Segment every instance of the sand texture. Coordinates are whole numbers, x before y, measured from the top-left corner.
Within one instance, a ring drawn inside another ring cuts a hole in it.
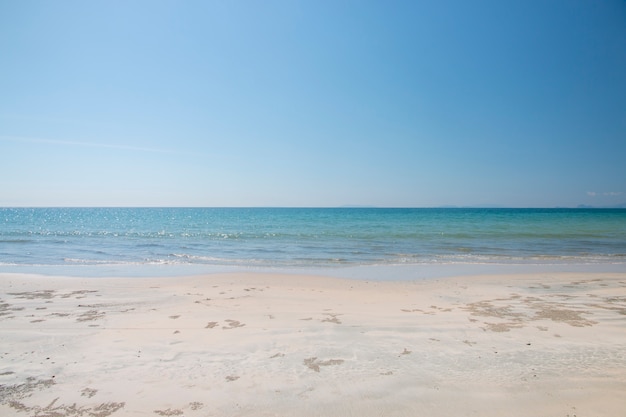
[[[375,282],[292,275],[230,274],[180,278],[95,278],[87,279],[0,274],[0,416],[71,417],[140,416],[486,416],[619,417],[626,412],[626,274],[549,274],[468,277],[409,282]]]

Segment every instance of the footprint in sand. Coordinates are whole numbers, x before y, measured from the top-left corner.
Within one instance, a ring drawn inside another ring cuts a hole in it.
[[[80,322],[92,321],[100,319],[104,317],[106,313],[96,310],[90,310],[85,312],[84,312],[77,317],[75,321]]]
[[[154,410],[153,412],[156,414],[163,416],[181,416],[184,414],[182,410],[176,409],[171,409],[169,408],[165,410]]]
[[[324,315],[328,316],[330,317],[321,320],[321,322],[327,322],[332,323],[339,324],[343,323],[336,317],[342,314],[325,313]]]
[[[310,358],[304,359],[303,363],[310,369],[316,372],[320,372],[320,366],[329,366],[340,365],[345,361],[341,359],[331,359],[323,361],[320,360],[316,357],[312,357]]]
[[[198,410],[204,407],[204,404],[200,402],[194,401],[196,402],[193,402],[189,403],[189,408],[190,406],[191,410]]]
[[[91,398],[96,395],[97,391],[96,389],[88,388],[84,388],[81,392],[81,396]]]
[[[230,320],[225,320],[228,325],[229,326],[224,326],[221,328],[226,329],[232,329],[245,326],[246,325],[236,320],[232,320],[228,319]]]

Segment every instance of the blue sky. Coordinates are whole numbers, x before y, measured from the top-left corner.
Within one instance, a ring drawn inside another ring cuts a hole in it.
[[[327,206],[358,205],[419,207],[446,205],[539,207],[618,204],[626,202],[626,3],[622,1],[561,0],[543,1],[325,1],[0,1],[0,206]]]

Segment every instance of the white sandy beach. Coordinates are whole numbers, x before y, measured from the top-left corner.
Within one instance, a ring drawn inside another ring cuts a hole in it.
[[[384,282],[273,274],[220,274],[180,278],[68,278],[0,273],[0,416],[354,416],[506,416],[615,417],[624,415],[626,400],[626,274],[590,273],[538,273],[521,275],[497,275],[435,279],[410,282]]]

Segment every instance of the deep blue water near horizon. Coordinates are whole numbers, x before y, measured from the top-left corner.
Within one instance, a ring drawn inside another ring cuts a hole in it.
[[[0,208],[0,272],[17,270],[27,272],[47,268],[89,266],[93,270],[115,267],[166,266],[269,268],[331,268],[351,266],[479,264],[626,264],[626,209],[484,209],[436,208],[398,209],[368,208]]]

